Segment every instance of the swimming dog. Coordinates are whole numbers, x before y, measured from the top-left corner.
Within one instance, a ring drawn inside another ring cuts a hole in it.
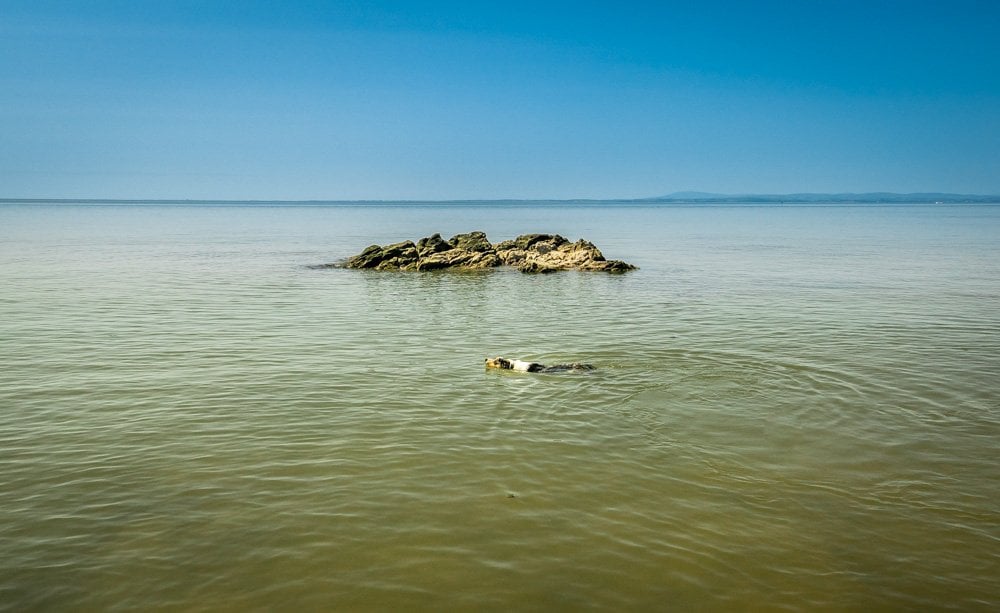
[[[497,356],[494,358],[486,358],[485,363],[487,368],[507,369],[522,372],[556,372],[572,370],[591,370],[595,369],[594,365],[581,363],[561,364],[548,366],[535,362],[531,362]]]

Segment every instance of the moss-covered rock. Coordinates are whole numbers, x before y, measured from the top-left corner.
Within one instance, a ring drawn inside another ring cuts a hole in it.
[[[448,269],[462,269],[471,270],[510,266],[527,273],[545,273],[567,270],[622,272],[635,269],[633,265],[620,261],[608,261],[594,244],[583,239],[572,242],[557,234],[527,234],[492,245],[484,232],[475,231],[457,235],[445,242],[438,233],[414,242],[406,241],[385,246],[372,245],[359,254],[344,261],[341,266],[348,268],[386,270],[425,271]]]

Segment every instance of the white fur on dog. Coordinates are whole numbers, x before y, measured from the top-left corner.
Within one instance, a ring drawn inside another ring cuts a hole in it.
[[[534,364],[538,369],[542,365],[531,362],[514,359],[510,360],[512,370],[524,372],[529,372]]]

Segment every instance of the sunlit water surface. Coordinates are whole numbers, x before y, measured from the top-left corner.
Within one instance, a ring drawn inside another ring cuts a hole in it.
[[[54,206],[0,205],[0,608],[64,610],[296,610],[588,609],[997,610],[1000,595],[1000,207],[311,206]],[[368,245],[478,229],[497,241],[539,230],[593,240],[606,254],[641,266],[630,274],[390,273],[308,268],[353,254]],[[588,361],[595,372],[532,375],[485,371],[483,359],[497,354],[545,362]]]

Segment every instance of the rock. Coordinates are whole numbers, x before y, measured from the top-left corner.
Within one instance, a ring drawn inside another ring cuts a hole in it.
[[[488,241],[485,233],[480,231],[475,231],[469,233],[456,235],[448,241],[453,248],[476,252],[482,252],[493,251],[493,247]]]
[[[527,250],[538,243],[545,242],[550,248],[568,242],[566,239],[558,235],[540,234],[527,234],[519,236],[515,239],[498,243],[496,247],[499,250],[508,250],[512,249]]]
[[[372,268],[380,270],[398,269],[416,263],[419,258],[416,246],[410,240],[382,247],[378,245],[369,246],[362,253],[347,260],[343,265],[348,268]]]
[[[442,257],[442,254],[433,254],[429,256],[421,259],[415,266],[415,270],[422,271],[427,271],[443,269],[452,267],[456,265],[455,261],[453,259],[446,256]]]
[[[542,262],[537,259],[525,260],[516,266],[518,270],[525,273],[549,273],[556,272],[561,269],[549,264]]]
[[[631,270],[635,270],[637,267],[620,260],[611,260],[605,262],[601,270],[606,271],[604,272],[619,273],[626,272]]]
[[[420,239],[416,244],[416,248],[419,256],[423,258],[429,255],[449,250],[453,248],[451,244],[443,240],[440,234],[436,233],[430,237]]]
[[[379,270],[386,270],[401,269],[418,261],[419,257],[415,244],[409,240],[404,242],[393,244],[384,248],[381,256],[381,260],[375,268]]]
[[[438,233],[414,242],[406,241],[386,246],[373,245],[336,266],[363,269],[427,271],[445,269],[474,270],[510,266],[527,273],[548,273],[564,270],[598,271],[619,273],[634,270],[635,266],[618,260],[608,261],[594,244],[583,239],[572,243],[561,235],[543,234],[528,234],[492,245],[484,232],[476,231],[457,235],[445,242]]]
[[[433,254],[421,259],[416,265],[415,270],[434,270],[446,268],[476,269],[493,268],[502,264],[494,251],[483,252],[471,251],[456,248],[447,251]]]
[[[382,260],[382,248],[378,245],[371,245],[358,255],[348,259],[344,266],[350,268],[375,268]]]

